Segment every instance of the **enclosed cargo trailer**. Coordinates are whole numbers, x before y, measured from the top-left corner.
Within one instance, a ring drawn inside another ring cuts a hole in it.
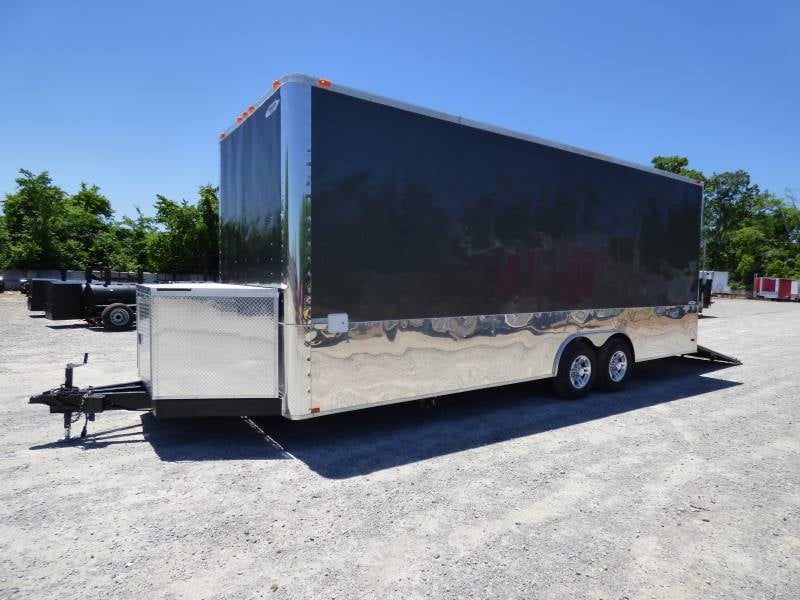
[[[729,274],[727,271],[709,271],[705,270],[700,272],[701,281],[705,279],[710,279],[712,283],[711,290],[711,294],[725,294],[730,293]]]
[[[792,291],[792,279],[772,277],[754,277],[754,295],[761,298],[777,300],[790,300]]]
[[[625,384],[634,362],[697,352],[699,258],[702,187],[697,181],[560,144],[388,99],[298,74],[276,81],[271,92],[237,118],[237,124],[221,135],[220,285],[138,286],[138,352],[141,381],[133,384],[162,415],[279,414],[294,419],[550,377],[563,397],[578,398],[595,386],[612,391]],[[228,348],[201,365],[192,363],[212,348]],[[251,302],[253,293],[275,300],[269,309]],[[55,406],[53,394],[32,399]],[[255,384],[271,373],[270,385]]]

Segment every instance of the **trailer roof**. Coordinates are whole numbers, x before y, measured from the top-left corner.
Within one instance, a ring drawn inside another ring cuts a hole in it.
[[[252,105],[237,118],[237,122],[220,135],[221,142],[252,113],[278,91],[284,83],[303,83],[407,111],[503,135],[536,143],[601,160],[702,186],[702,181],[681,175],[613,157],[600,153],[538,137],[525,133],[466,118],[375,94],[301,73],[290,73],[274,81],[271,90],[256,103]]]

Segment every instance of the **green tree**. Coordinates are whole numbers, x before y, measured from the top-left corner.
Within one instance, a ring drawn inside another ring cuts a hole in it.
[[[706,178],[701,171],[690,169],[688,158],[679,156],[656,156],[651,163],[657,168],[704,181],[704,204],[702,236],[703,249],[702,268],[729,271],[732,283],[750,287],[755,273],[783,277],[800,277],[800,215],[794,198],[789,194],[784,200],[752,183],[749,174],[743,170],[715,174]]]
[[[156,271],[152,258],[152,249],[159,234],[153,218],[144,216],[140,209],[136,207],[136,217],[130,217],[126,216],[121,220],[112,224],[108,231],[102,233],[98,238],[97,244],[98,254],[106,257],[104,265],[111,269],[119,271],[135,271],[140,269],[146,271]]]
[[[654,168],[685,176],[700,181],[704,181],[705,177],[701,171],[688,168],[689,160],[687,157],[674,155],[670,156],[657,156],[650,160]]]
[[[758,186],[751,183],[749,174],[741,169],[734,172],[725,172],[713,175],[706,179],[704,190],[704,210],[703,235],[705,242],[705,263],[709,269],[719,270],[737,271],[736,252],[732,243],[735,232],[748,224],[749,220],[766,200]]]
[[[217,274],[219,259],[219,213],[218,188],[208,184],[199,188],[199,196],[196,206],[185,201],[175,202],[161,195],[157,196],[155,217],[146,217],[137,206],[135,218],[126,216],[115,222],[111,203],[96,186],[83,183],[75,194],[69,195],[55,185],[47,172],[37,174],[21,169],[16,191],[5,196],[0,214],[0,269],[10,265],[22,268],[65,268],[106,267],[115,270],[133,271],[139,269],[152,271]]]
[[[48,173],[44,171],[37,175],[23,169],[16,181],[17,189],[15,193],[6,195],[3,204],[7,234],[6,251],[9,263],[20,268],[81,268],[93,262],[102,262],[105,258],[102,253],[98,256],[97,239],[111,228],[113,212],[109,200],[101,194],[98,187],[82,183],[77,194],[69,195],[53,183]]]
[[[53,234],[57,221],[63,210],[66,197],[64,191],[54,185],[48,173],[44,171],[36,175],[26,169],[20,169],[20,177],[16,178],[17,189],[15,193],[6,195],[3,203],[6,225],[9,237],[9,251],[12,265],[21,268],[50,268],[62,266],[57,240]]]
[[[219,246],[218,241],[218,210],[217,188],[209,185],[199,187],[199,199],[197,205],[190,204],[185,200],[177,202],[160,195],[157,196],[155,221],[159,227],[158,235],[154,237],[151,248],[153,264],[158,271],[166,272],[201,273],[216,274],[218,269]]]
[[[63,266],[75,268],[84,268],[89,265],[107,265],[109,257],[103,244],[99,243],[102,237],[108,233],[113,224],[113,210],[108,199],[101,194],[97,186],[81,183],[80,190],[75,194],[66,198],[60,211],[54,220],[52,230]]]
[[[10,237],[6,225],[5,216],[0,214],[0,269],[5,269],[11,264],[12,254],[11,256]]]
[[[197,206],[199,215],[198,230],[200,263],[199,268],[202,273],[216,275],[219,268],[219,211],[218,188],[209,184],[199,187],[199,198]]]

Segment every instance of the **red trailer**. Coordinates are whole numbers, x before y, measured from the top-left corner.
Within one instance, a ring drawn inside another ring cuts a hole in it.
[[[754,280],[754,296],[764,298],[782,300],[788,300],[792,299],[792,290],[795,289],[795,294],[797,294],[797,285],[793,286],[793,281],[789,279],[769,277],[756,277]]]

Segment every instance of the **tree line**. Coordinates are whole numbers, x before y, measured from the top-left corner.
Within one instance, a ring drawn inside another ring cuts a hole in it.
[[[700,171],[689,168],[689,159],[682,156],[656,156],[651,162],[655,168],[687,176],[703,182],[704,208],[703,216],[701,268],[705,270],[728,271],[731,285],[741,288],[751,288],[754,274],[800,279],[800,211],[793,193],[788,191],[783,199],[753,183],[748,172],[741,170],[718,173],[706,176]]]
[[[5,195],[0,214],[0,268],[39,269],[61,268],[82,270],[87,267],[102,267],[117,271],[173,272],[216,275],[218,268],[218,189],[211,185],[199,186],[197,203],[192,204],[184,200],[178,202],[157,194],[154,217],[145,216],[137,207],[135,216],[116,218],[110,202],[96,186],[83,183],[75,194],[69,194],[54,184],[47,171],[37,174],[21,169],[16,191]]]
[[[116,219],[111,204],[97,186],[82,184],[76,193],[70,195],[54,184],[49,174],[20,170],[16,192],[5,194],[0,215],[0,268],[41,269],[61,268],[82,269],[88,266],[100,266],[117,271],[173,272],[216,274],[218,269],[219,242],[218,237],[219,210],[218,189],[211,185],[199,186],[197,203],[178,202],[157,194],[154,217],[146,217],[137,207],[135,216]],[[682,156],[655,156],[651,162],[655,168],[702,180],[704,187],[701,269],[729,272],[732,286],[750,288],[754,274],[800,279],[800,214],[795,197],[788,191],[784,199],[754,184],[746,171],[740,170],[707,175],[689,167],[689,160]]]

